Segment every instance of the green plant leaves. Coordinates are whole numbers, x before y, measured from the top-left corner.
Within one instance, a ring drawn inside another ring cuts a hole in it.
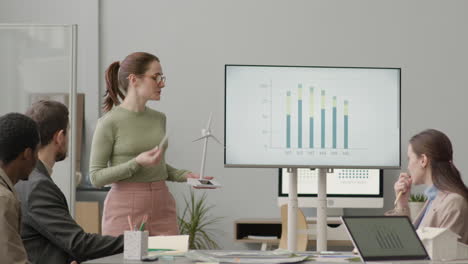
[[[424,202],[428,199],[427,198],[424,194],[419,193],[417,194],[410,194],[410,196],[409,201],[412,202]]]
[[[180,233],[183,234],[189,235],[189,249],[218,249],[219,247],[217,243],[213,238],[215,230],[209,227],[221,221],[222,217],[212,217],[209,213],[214,206],[212,205],[208,205],[206,201],[206,192],[201,197],[197,197],[194,191],[190,188],[190,198],[184,197],[185,203],[185,208],[181,216],[178,216],[178,221]]]

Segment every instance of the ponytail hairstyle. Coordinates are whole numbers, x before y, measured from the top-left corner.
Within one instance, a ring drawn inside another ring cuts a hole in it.
[[[129,82],[128,77],[130,74],[141,75],[145,73],[149,68],[150,64],[154,61],[160,62],[159,58],[149,53],[143,52],[134,52],[126,57],[122,62],[116,61],[111,64],[110,65],[105,72],[106,88],[105,98],[103,108],[104,112],[110,111],[115,106],[120,104],[125,98],[124,92],[127,92]]]
[[[434,185],[438,190],[456,193],[464,197],[468,203],[468,189],[461,178],[460,172],[453,163],[453,151],[450,139],[443,133],[437,130],[429,129],[415,135],[410,139],[410,143],[416,155],[419,157],[424,154],[428,157],[432,171],[432,180]]]

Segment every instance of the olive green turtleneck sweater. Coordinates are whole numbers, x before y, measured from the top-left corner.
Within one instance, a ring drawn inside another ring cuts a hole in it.
[[[166,116],[162,113],[146,107],[144,112],[134,112],[121,107],[117,106],[103,116],[98,121],[93,137],[90,161],[90,179],[92,184],[98,187],[121,181],[126,182],[150,182],[167,180],[181,182],[186,180],[185,176],[189,171],[176,169],[167,164],[163,158],[159,164],[153,167],[145,168],[139,165],[135,159],[140,153],[151,149],[158,145],[165,135],[166,127]],[[167,149],[167,144],[163,147]]]

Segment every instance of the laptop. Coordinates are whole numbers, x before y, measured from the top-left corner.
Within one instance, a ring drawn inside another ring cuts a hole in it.
[[[409,261],[408,263],[430,263],[430,259],[410,220],[405,216],[342,216],[342,220],[352,240],[355,247],[358,251],[363,262],[367,263],[371,262],[375,263]]]

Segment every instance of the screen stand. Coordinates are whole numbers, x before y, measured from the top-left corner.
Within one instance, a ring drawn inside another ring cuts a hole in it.
[[[317,252],[322,252],[327,251],[327,206],[326,181],[327,171],[333,172],[333,169],[320,168],[318,171],[318,191],[317,222]],[[297,247],[297,211],[298,207],[297,190],[297,168],[288,168],[289,178],[288,223],[288,239],[287,243],[289,251],[296,251]]]
[[[319,168],[318,171],[318,176],[317,180],[318,190],[317,196],[318,200],[317,209],[317,239],[316,244],[317,246],[316,251],[320,253],[321,252],[327,251],[327,201],[326,197],[327,197],[326,189],[327,171],[333,172],[333,169]]]
[[[298,207],[297,190],[297,168],[288,168],[287,171],[289,174],[289,193],[288,198],[289,196],[288,203],[288,238],[287,245],[289,250],[294,252],[297,248],[297,211]]]

